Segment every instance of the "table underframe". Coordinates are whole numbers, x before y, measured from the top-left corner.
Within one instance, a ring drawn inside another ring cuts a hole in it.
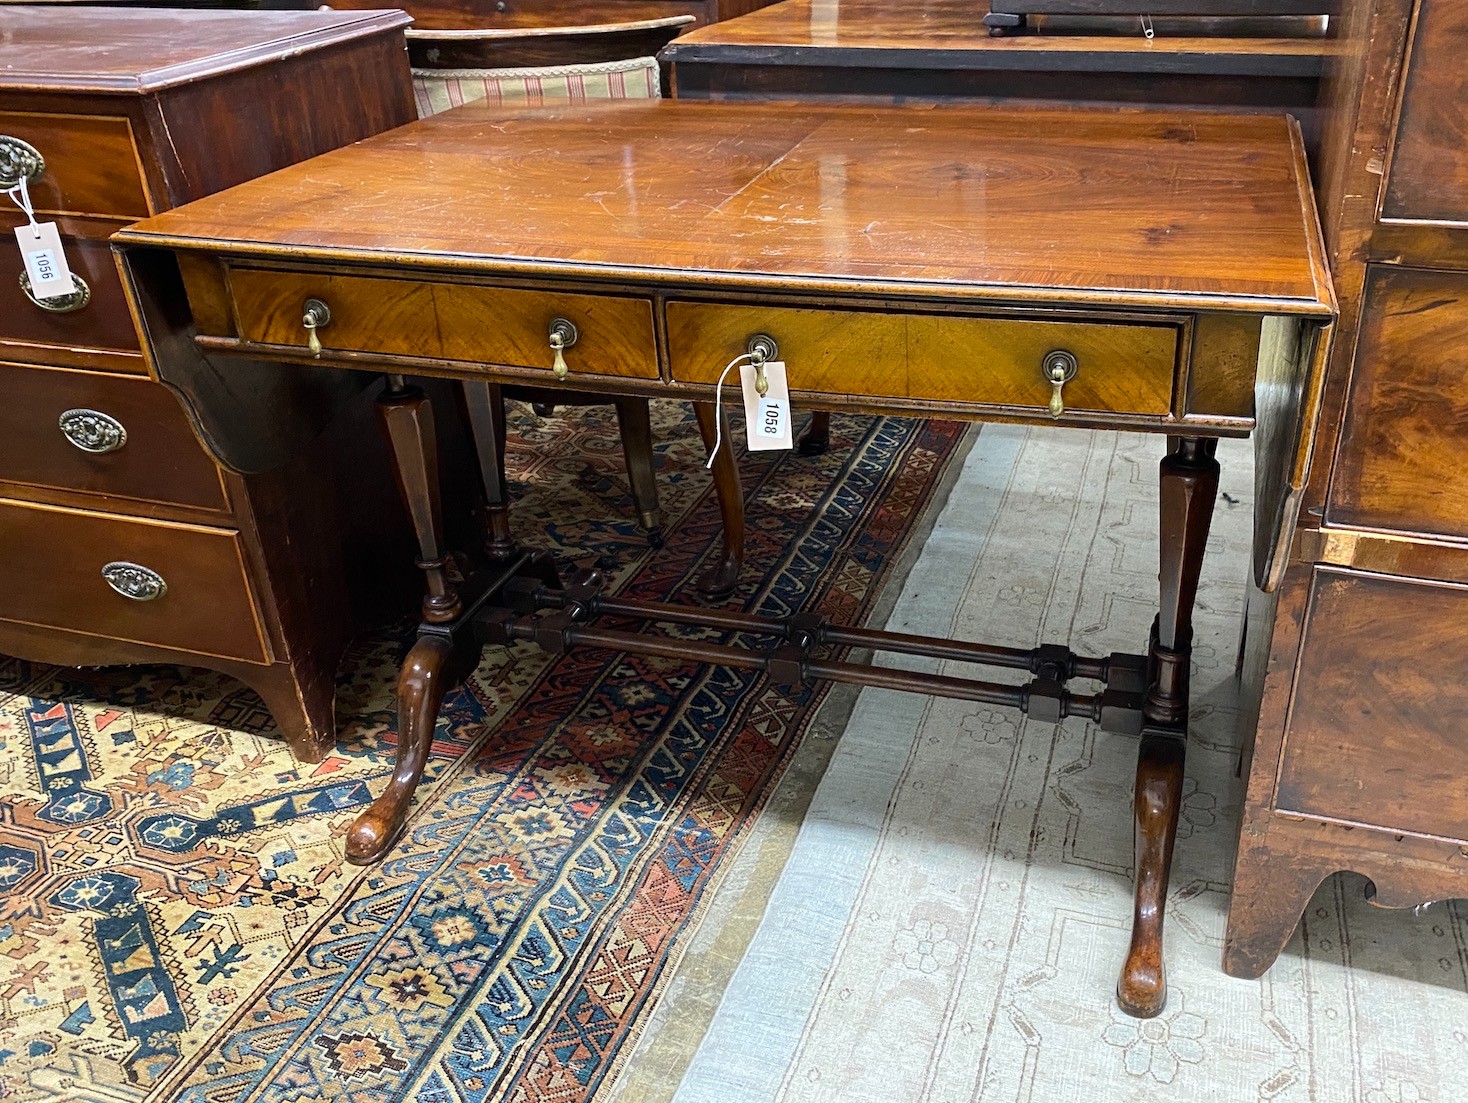
[[[622,599],[608,594],[595,571],[562,580],[547,555],[518,548],[510,537],[504,470],[504,413],[498,384],[462,381],[459,393],[478,456],[485,493],[483,567],[461,582],[452,580],[444,537],[433,409],[423,391],[391,374],[377,404],[403,497],[414,526],[426,585],[419,633],[401,668],[397,684],[398,742],[393,775],[385,791],[350,829],[347,857],[358,864],[380,860],[403,830],[426,760],[445,690],[472,672],[483,647],[530,640],[553,654],[581,645],[763,671],[779,685],[822,679],[983,702],[1054,722],[1081,715],[1106,730],[1140,736],[1133,805],[1135,878],[1133,931],[1117,988],[1117,1002],[1128,1014],[1147,1018],[1160,1013],[1167,999],[1162,938],[1169,875],[1181,802],[1187,727],[1193,608],[1218,484],[1215,437],[1171,436],[1160,470],[1159,610],[1144,653],[1087,658],[1060,644],[1020,649],[834,625],[810,613],[776,620],[742,612]],[[732,448],[715,452],[714,473],[723,522],[721,553],[700,587],[714,596],[732,591],[743,561],[743,499]],[[1019,686],[823,658],[827,647],[854,647],[1028,671],[1032,680]],[[767,636],[771,643],[756,650],[596,626],[601,615]],[[701,434],[710,451],[718,433],[730,438],[722,413],[707,403],[694,403]],[[1100,682],[1099,693],[1077,693],[1069,687],[1073,679]]]

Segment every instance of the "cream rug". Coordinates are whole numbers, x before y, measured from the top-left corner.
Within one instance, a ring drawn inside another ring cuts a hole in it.
[[[839,741],[811,737],[788,777],[755,839],[730,875],[611,1097],[621,1103],[965,1103],[972,1100],[1256,1100],[1387,1103],[1459,1100],[1468,1090],[1468,910],[1442,903],[1420,914],[1376,910],[1361,900],[1361,879],[1346,874],[1326,881],[1277,966],[1260,981],[1231,980],[1219,967],[1238,808],[1235,660],[1248,566],[1252,480],[1249,445],[1224,442],[1222,488],[1197,613],[1192,734],[1166,938],[1172,993],[1162,1017],[1145,1023],[1121,1015],[1110,998],[1129,933],[1134,742],[1073,719],[1059,726],[1024,722],[1006,710],[864,690]],[[1155,608],[1157,438],[986,426],[889,619],[890,628],[1024,645],[1071,640],[1091,655],[1140,648]],[[954,670],[953,664],[913,661],[915,669]],[[839,711],[825,727],[841,732]]]

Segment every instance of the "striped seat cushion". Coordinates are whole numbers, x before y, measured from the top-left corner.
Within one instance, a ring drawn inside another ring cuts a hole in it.
[[[658,99],[661,93],[658,64],[654,58],[646,57],[614,62],[535,68],[473,69],[413,69],[414,94],[420,118],[480,100],[512,107],[570,104],[591,100]]]

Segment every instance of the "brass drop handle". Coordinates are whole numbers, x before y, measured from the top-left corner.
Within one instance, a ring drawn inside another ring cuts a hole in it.
[[[309,298],[304,302],[302,324],[307,333],[307,347],[313,357],[319,358],[322,352],[322,346],[319,339],[318,330],[330,324],[331,314],[329,307],[321,299]]]
[[[1054,418],[1060,418],[1065,412],[1063,389],[1066,383],[1074,378],[1078,370],[1078,361],[1072,353],[1064,350],[1057,350],[1047,353],[1042,362],[1042,373],[1053,389],[1049,405],[1049,413]]]
[[[779,354],[778,344],[773,337],[763,333],[752,335],[747,341],[746,350],[756,371],[755,388],[759,397],[765,397],[770,389],[765,370],[765,363],[778,360]]]
[[[551,323],[549,329],[549,345],[554,353],[552,370],[558,380],[564,380],[569,374],[569,369],[563,354],[565,350],[574,346],[579,336],[576,326],[565,318],[556,318]]]

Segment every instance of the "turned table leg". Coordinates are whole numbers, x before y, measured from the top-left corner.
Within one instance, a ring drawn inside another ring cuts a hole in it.
[[[388,387],[378,399],[379,418],[391,448],[402,497],[410,515],[419,545],[418,565],[425,574],[427,589],[421,609],[425,626],[451,624],[462,612],[462,603],[456,586],[449,578],[443,541],[436,441],[432,408],[422,390],[408,386],[400,376],[390,376]],[[387,789],[355,822],[347,838],[347,858],[354,863],[367,863],[379,859],[401,832],[413,794],[424,770],[454,648],[446,637],[424,633],[410,651],[401,671],[398,686],[398,739],[394,773]]]
[[[616,398],[615,405],[629,484],[640,524],[648,536],[649,542],[656,547],[662,545],[661,520],[653,461],[653,446],[649,402],[641,398]]]
[[[482,525],[485,552],[492,560],[505,561],[516,554],[517,547],[510,530],[508,484],[505,472],[505,455],[507,428],[503,395],[499,385],[478,381],[461,381],[458,386],[459,399],[468,425],[477,460],[481,486],[485,502]]]
[[[809,421],[797,442],[797,451],[801,456],[814,456],[823,454],[830,449],[830,413],[824,410],[816,410],[811,413]]]
[[[718,563],[706,573],[699,585],[701,591],[709,597],[724,597],[734,590],[743,561],[745,516],[742,492],[734,449],[726,415],[707,403],[693,403],[704,446],[712,453],[720,434],[723,441],[714,457],[713,474],[722,518],[722,555]]]
[[[1145,725],[1139,754],[1134,800],[1136,873],[1133,929],[1130,948],[1118,983],[1117,1000],[1123,1011],[1142,1018],[1159,1014],[1167,1001],[1162,938],[1168,883],[1183,787],[1193,611],[1217,488],[1219,467],[1214,457],[1216,441],[1200,438],[1180,438],[1161,464],[1160,608],[1151,643],[1152,682],[1144,705]]]

